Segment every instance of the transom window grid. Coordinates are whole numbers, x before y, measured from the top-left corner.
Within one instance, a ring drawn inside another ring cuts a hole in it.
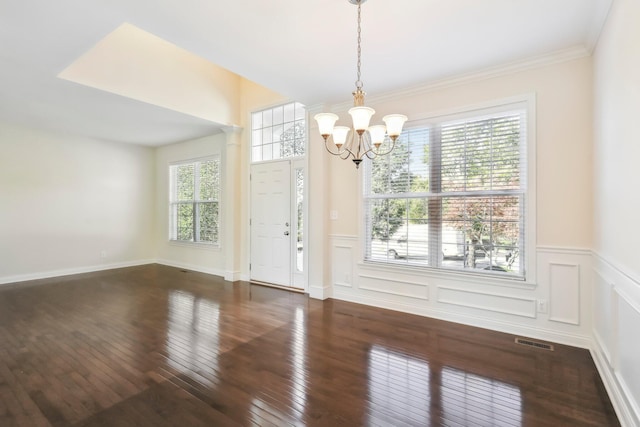
[[[526,110],[518,109],[486,116],[479,113],[474,117],[454,121],[445,119],[430,125],[408,129],[400,136],[395,150],[388,156],[376,158],[368,165],[365,181],[364,205],[366,238],[365,260],[378,262],[467,271],[521,278],[525,278],[525,264],[526,146]]]
[[[174,241],[199,243],[219,246],[220,159],[217,155],[216,157],[185,163],[170,165],[170,240]]]
[[[304,156],[306,151],[306,109],[303,104],[294,102],[252,113],[252,162],[257,162]]]

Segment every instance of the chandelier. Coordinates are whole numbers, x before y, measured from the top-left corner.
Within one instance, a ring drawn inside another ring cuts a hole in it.
[[[327,151],[345,160],[352,157],[357,169],[365,157],[372,159],[378,156],[388,154],[394,149],[396,141],[402,131],[403,126],[407,119],[406,115],[398,114],[391,114],[383,117],[384,125],[369,126],[371,117],[375,114],[375,110],[364,105],[364,98],[366,93],[362,90],[363,86],[361,79],[361,5],[368,0],[347,0],[357,6],[357,79],[355,83],[356,89],[352,94],[354,105],[348,112],[352,116],[353,130],[345,126],[335,126],[338,116],[332,113],[319,113],[313,117],[317,121],[320,133],[324,140]],[[388,148],[380,148],[387,137],[391,142]],[[329,137],[332,137],[333,144],[329,144]]]

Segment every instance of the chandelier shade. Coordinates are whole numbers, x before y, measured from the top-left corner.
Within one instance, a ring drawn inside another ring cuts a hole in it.
[[[353,93],[354,106],[348,112],[352,119],[352,129],[345,126],[336,126],[339,116],[332,113],[318,113],[314,117],[318,124],[319,132],[323,138],[328,152],[344,159],[352,158],[357,168],[365,157],[372,159],[380,155],[387,155],[394,149],[397,138],[401,135],[404,124],[407,120],[407,116],[400,114],[391,114],[383,117],[384,125],[376,125],[370,126],[371,119],[375,113],[374,109],[364,105],[365,93],[362,89],[363,85],[361,79],[361,4],[368,0],[347,0],[352,4],[357,5],[358,10],[357,17],[357,72],[356,89]],[[386,141],[390,141],[388,145],[383,146]],[[333,145],[328,142],[333,139]]]

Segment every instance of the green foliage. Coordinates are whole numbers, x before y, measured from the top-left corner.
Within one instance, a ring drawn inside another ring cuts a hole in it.
[[[220,160],[208,160],[203,162],[197,162],[175,166],[172,170],[172,179],[174,179],[175,193],[172,197],[172,212],[175,230],[175,239],[180,241],[203,242],[216,243],[219,237],[219,209],[218,202],[220,191]]]

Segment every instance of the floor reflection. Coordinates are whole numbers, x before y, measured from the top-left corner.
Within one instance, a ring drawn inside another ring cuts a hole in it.
[[[171,291],[169,295],[168,312],[168,325],[165,345],[168,365],[175,370],[192,378],[205,385],[213,385],[218,367],[219,332],[220,310],[218,304],[190,293],[182,291]]]
[[[293,324],[293,328],[291,348],[292,356],[292,406],[299,412],[304,413],[306,402],[307,387],[306,374],[306,340],[305,317],[305,312],[301,307],[297,307]]]
[[[378,425],[382,422],[393,422],[399,424],[422,425],[429,425],[431,396],[430,389],[430,372],[428,363],[423,360],[388,349],[378,345],[374,345],[369,352],[369,367],[368,371],[369,385],[369,406],[370,424]]]
[[[498,425],[513,426],[522,426],[522,403],[521,392],[519,388],[496,380],[469,373],[461,370],[447,367],[441,369],[441,383],[442,419],[453,421],[463,425],[488,426]]]
[[[507,426],[522,426],[522,395],[518,387],[451,367],[430,364],[426,360],[378,345],[373,345],[369,352],[368,382],[369,386],[368,407],[368,425],[419,425],[423,426],[438,425],[486,426],[500,425]]]

